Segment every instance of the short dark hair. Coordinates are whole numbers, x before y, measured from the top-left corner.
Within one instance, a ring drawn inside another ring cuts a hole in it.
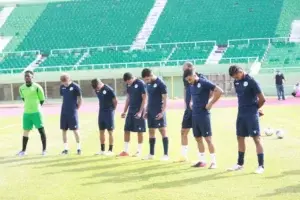
[[[91,82],[91,86],[95,89],[96,89],[98,85],[101,81],[100,79],[96,78],[94,79],[92,79]]]
[[[30,70],[26,70],[24,73],[24,74],[28,74],[28,73],[32,75],[34,75],[34,72]]]
[[[125,82],[132,79],[133,77],[134,76],[130,73],[128,72],[124,74],[123,77],[123,81]]]
[[[230,66],[229,70],[229,74],[231,77],[238,73],[238,72],[242,72],[243,70],[244,69],[236,65],[231,65],[233,66]]]
[[[188,61],[184,63],[184,66],[187,66],[189,68],[193,67],[193,64],[190,62]]]
[[[189,76],[191,76],[195,73],[194,72],[192,69],[188,69],[184,71],[183,77],[185,78]]]
[[[146,69],[143,69],[141,74],[142,76],[142,78],[148,77],[152,75],[152,70],[148,68],[144,68]]]

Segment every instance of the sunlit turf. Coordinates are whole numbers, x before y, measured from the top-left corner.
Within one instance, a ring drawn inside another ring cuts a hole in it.
[[[14,156],[20,149],[21,141],[21,116],[15,117],[0,117],[0,134],[1,138],[0,155],[0,200],[97,200],[101,199],[114,200],[124,200],[147,199],[151,200],[208,199],[226,200],[237,199],[279,199],[300,199],[300,135],[299,112],[300,106],[273,106],[264,108],[265,114],[261,121],[262,129],[269,126],[273,128],[284,128],[286,134],[284,139],[280,140],[274,135],[270,137],[263,137],[264,141],[266,164],[265,174],[261,175],[252,174],[257,166],[257,160],[253,141],[248,138],[247,145],[246,162],[244,171],[232,173],[225,172],[227,168],[235,164],[237,156],[235,130],[236,108],[216,108],[212,112],[213,137],[217,150],[218,169],[214,170],[190,168],[191,163],[181,164],[171,162],[164,162],[158,161],[162,155],[162,144],[160,136],[157,132],[156,161],[144,161],[134,158],[99,157],[94,155],[99,149],[97,126],[97,114],[87,114],[81,113],[80,118],[81,122],[83,155],[79,156],[75,155],[76,146],[71,131],[68,136],[72,154],[68,156],[58,155],[63,149],[59,127],[59,115],[49,115],[45,117],[48,140],[48,156],[44,157],[39,156],[41,147],[39,134],[35,131],[30,135],[28,147],[28,156],[21,158]],[[170,140],[170,158],[175,161],[180,155],[180,125],[183,111],[170,110],[167,117],[168,121],[168,132]],[[123,129],[124,121],[117,114],[116,118],[115,143],[114,151],[118,154],[123,148]],[[192,161],[197,159],[197,151],[194,139],[190,133],[189,157]],[[137,143],[136,134],[132,134],[132,141],[130,147],[132,153],[136,151]],[[148,152],[148,134],[145,134],[145,142],[143,150],[145,156]]]

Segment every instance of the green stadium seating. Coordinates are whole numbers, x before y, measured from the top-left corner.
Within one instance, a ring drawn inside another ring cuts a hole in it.
[[[0,64],[0,73],[10,73],[12,69],[13,70],[16,72],[20,72],[24,70],[23,69],[33,62],[36,58],[36,54],[31,52],[30,53],[18,54],[14,53],[10,53],[0,58],[1,59]],[[5,69],[7,70],[4,70]]]
[[[131,0],[122,1],[102,0],[88,0],[84,1],[57,2],[48,4],[43,12],[18,48],[18,50],[41,49],[39,50],[47,51],[52,49],[65,48],[88,47],[95,46],[118,45],[130,45],[133,41],[143,24],[148,14],[154,3],[154,0],[141,1]],[[27,12],[31,12],[28,8]]]
[[[267,68],[269,67],[273,68],[285,66],[287,67],[290,65],[296,65],[296,66],[300,64],[300,44],[298,43],[291,43],[280,42],[272,44],[270,48],[264,63],[263,67]]]
[[[283,0],[273,1],[275,0],[225,0],[215,0],[211,1],[197,0],[174,0],[168,1],[167,5],[150,38],[149,42],[153,43],[164,42],[200,41],[209,40],[217,40],[219,44],[226,44],[228,39],[253,38],[261,38],[274,37],[279,18]]]

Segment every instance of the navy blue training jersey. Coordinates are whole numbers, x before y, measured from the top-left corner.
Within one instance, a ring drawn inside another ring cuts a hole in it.
[[[261,93],[261,89],[259,85],[252,77],[247,74],[242,80],[235,80],[234,82],[234,86],[237,94],[238,100],[238,111],[239,115],[250,114],[256,114],[258,111],[258,100],[257,95]]]
[[[183,76],[183,80],[185,91],[185,102],[188,109],[191,101],[190,85],[188,82],[188,80],[187,82]],[[200,77],[206,79],[204,75],[202,74],[195,73]]]
[[[116,108],[114,108],[113,99],[116,97],[114,92],[112,88],[109,86],[105,84],[99,91],[96,91],[96,94],[99,100],[99,106],[100,112],[103,111],[112,111]]]
[[[73,82],[67,87],[66,87],[63,85],[60,86],[60,94],[63,98],[62,108],[61,113],[65,115],[74,115],[77,111],[77,98],[82,95],[81,89],[79,85]]]
[[[145,85],[144,82],[138,79],[136,79],[132,84],[131,86],[127,85],[127,93],[129,97],[129,109],[128,113],[131,114],[135,114],[138,112],[139,112],[142,102],[142,95],[146,93]]]
[[[190,86],[190,90],[193,102],[193,106],[192,111],[193,115],[196,115],[201,114],[204,112],[208,112],[205,108],[209,100],[210,91],[214,90],[216,86],[215,84],[206,79],[200,77],[198,81],[194,81],[196,82],[194,84]]]
[[[164,82],[159,78],[156,79],[156,80],[149,84],[147,84],[148,100],[148,112],[151,113],[159,113],[161,112],[162,104],[163,104],[162,100],[162,96],[163,94],[167,94],[167,88]]]

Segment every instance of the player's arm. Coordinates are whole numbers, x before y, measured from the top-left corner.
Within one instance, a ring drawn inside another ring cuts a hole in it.
[[[81,105],[82,107],[83,100],[81,88],[77,87],[79,88],[76,88],[77,95],[76,93],[77,97],[77,109],[80,109]]]
[[[20,98],[24,101],[24,96],[22,92],[21,87],[19,89]]]
[[[38,86],[37,89],[38,98],[40,102],[41,105],[43,105],[45,100],[45,96],[43,88],[40,86]]]
[[[257,96],[258,100],[258,109],[259,109],[265,104],[266,100],[264,95],[258,83],[254,80],[252,82],[252,88],[254,92]]]
[[[204,87],[209,90],[210,94],[209,95],[209,99],[210,99],[207,105],[206,104],[206,109],[209,110],[210,110],[215,103],[219,100],[223,93],[223,90],[218,86],[208,80],[204,80],[203,83],[203,87]],[[212,98],[211,96],[212,94]]]
[[[127,92],[126,99],[124,109],[122,115],[124,114],[124,116],[127,112],[129,107],[130,98],[128,93]]]
[[[282,82],[285,83],[286,81],[284,75],[282,73]]]
[[[118,102],[117,98],[114,91],[112,90],[114,89],[110,89],[110,91],[112,99],[113,106],[114,110],[116,110]]]
[[[161,110],[163,110],[160,112],[164,113],[166,111],[167,105],[167,94],[162,94],[162,106]]]

